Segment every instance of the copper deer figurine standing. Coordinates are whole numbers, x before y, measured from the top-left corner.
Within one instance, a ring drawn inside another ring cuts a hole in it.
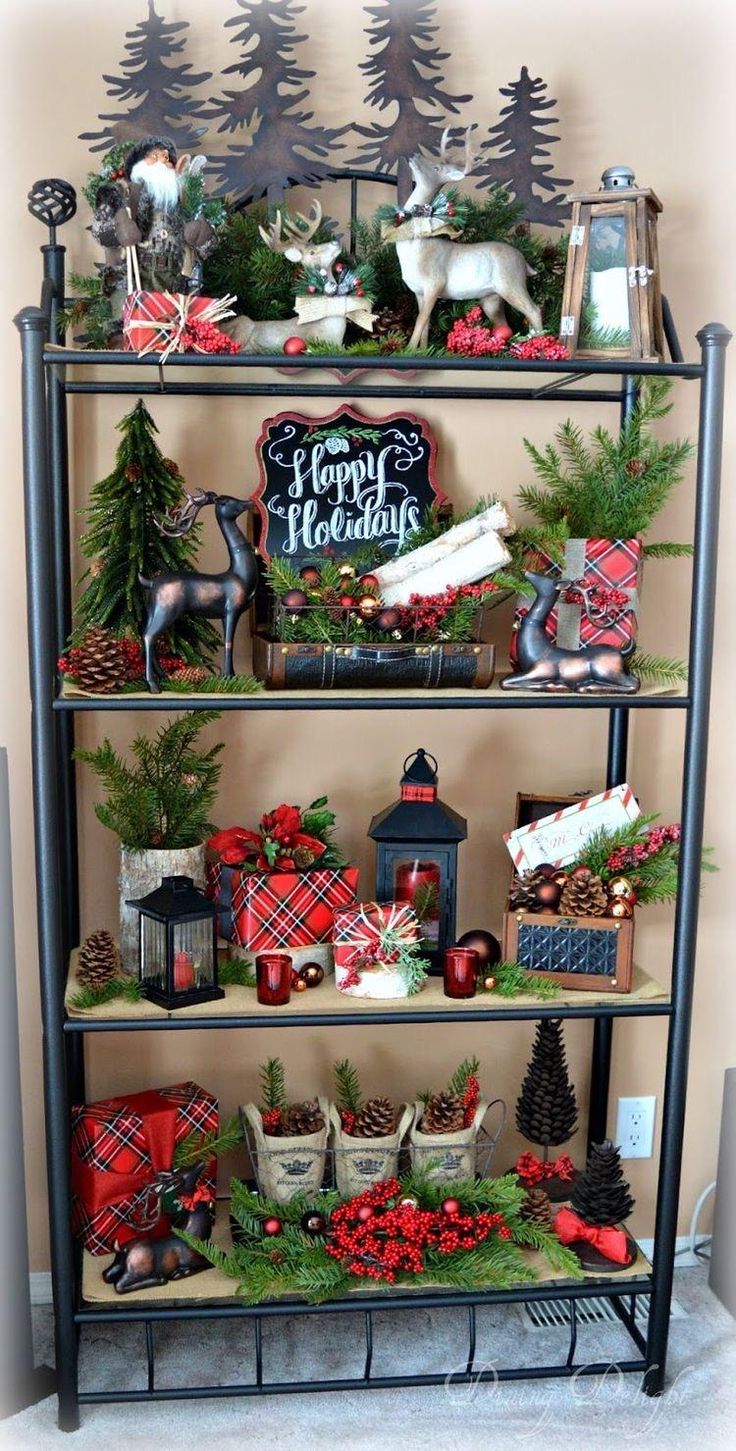
[[[557,646],[546,634],[545,625],[561,590],[569,587],[573,582],[528,571],[525,576],[533,586],[536,598],[521,621],[517,636],[517,655],[519,670],[501,680],[501,688],[584,693],[634,694],[640,689],[640,679],[626,670],[625,653],[613,646],[589,645],[577,650]]]
[[[117,1252],[113,1261],[103,1272],[103,1279],[120,1294],[160,1285],[210,1269],[212,1265],[200,1253],[189,1246],[175,1232],[156,1238],[143,1236],[129,1241]],[[173,1221],[174,1229],[186,1232],[196,1239],[205,1241],[209,1239],[215,1219],[215,1205],[208,1190],[197,1188],[204,1166],[202,1161],[186,1169],[160,1172],[153,1187],[157,1200],[159,1219],[164,1194],[170,1193],[174,1195],[177,1206]]]
[[[440,299],[477,301],[492,325],[505,324],[504,302],[520,312],[536,332],[542,329],[542,313],[528,293],[527,278],[536,274],[519,250],[506,243],[498,242],[465,243],[440,236],[416,236],[396,243],[403,280],[418,300],[418,316],[409,347],[426,347],[433,308]],[[435,159],[416,152],[408,161],[415,185],[402,210],[407,218],[428,216],[432,200],[446,184],[460,181],[469,175],[475,162],[471,147],[470,128],[465,132],[465,158],[462,166],[449,160],[448,151],[451,127],[442,132],[439,156]]]
[[[254,596],[258,579],[258,567],[254,549],[236,522],[245,510],[255,510],[256,506],[251,500],[216,494],[211,491],[200,491],[196,494],[186,494],[187,503],[171,511],[158,524],[160,531],[170,537],[181,537],[191,529],[201,508],[213,504],[218,524],[228,548],[229,568],[223,572],[210,574],[195,571],[161,574],[148,579],[139,574],[139,583],[150,593],[143,639],[144,645],[146,678],[150,692],[160,693],[160,672],[155,653],[156,641],[182,615],[188,613],[222,621],[224,640],[224,677],[233,676],[233,641],[239,618]]]
[[[289,261],[320,272],[326,279],[326,293],[334,292],[337,286],[331,270],[343,250],[336,239],[316,244],[312,240],[322,221],[322,206],[316,199],[310,209],[310,216],[297,212],[294,219],[284,216],[279,209],[268,230],[259,227],[261,238],[273,252],[283,254]],[[295,316],[285,319],[256,321],[241,314],[222,328],[246,350],[252,352],[280,350],[289,337],[320,338],[339,347],[343,341],[346,325],[346,317],[337,315],[302,323]]]

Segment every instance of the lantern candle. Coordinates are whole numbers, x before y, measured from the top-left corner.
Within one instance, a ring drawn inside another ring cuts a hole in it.
[[[444,994],[450,998],[463,999],[475,996],[480,962],[478,953],[475,949],[454,947],[446,950],[444,954]]]
[[[260,1004],[271,1006],[279,1006],[288,1003],[290,999],[292,960],[290,955],[283,953],[264,953],[255,956],[257,999]]]
[[[196,983],[194,964],[192,956],[189,952],[182,950],[175,953],[173,970],[174,976],[174,987],[176,991],[184,991],[194,987]]]
[[[395,875],[395,901],[409,903],[415,910],[419,910],[423,933],[426,939],[437,942],[439,936],[440,894],[441,870],[438,862],[414,860],[413,862],[402,862],[397,865]]]

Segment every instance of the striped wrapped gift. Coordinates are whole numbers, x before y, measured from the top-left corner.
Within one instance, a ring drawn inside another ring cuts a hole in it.
[[[208,893],[218,907],[218,930],[221,936],[253,953],[301,947],[331,941],[335,911],[355,903],[358,883],[358,868],[352,867],[337,869],[316,868],[300,872],[250,872],[218,862],[208,866]]]

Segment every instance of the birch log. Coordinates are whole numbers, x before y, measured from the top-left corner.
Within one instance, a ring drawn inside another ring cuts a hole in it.
[[[407,604],[412,594],[427,595],[440,593],[449,585],[457,586],[483,579],[510,561],[510,554],[499,535],[513,532],[514,526],[503,504],[495,503],[481,513],[447,530],[437,539],[375,570],[382,599],[387,605]]]
[[[502,502],[495,502],[483,511],[447,529],[436,539],[373,570],[383,593],[384,588],[421,571],[446,557],[457,549],[490,531],[503,535],[514,532],[515,526]]]

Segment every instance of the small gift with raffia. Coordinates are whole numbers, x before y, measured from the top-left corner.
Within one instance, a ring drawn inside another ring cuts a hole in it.
[[[221,331],[217,324],[234,315],[235,295],[228,295],[222,298],[210,298],[191,293],[179,293],[148,291],[141,289],[134,249],[126,249],[128,260],[128,292],[123,309],[124,350],[134,352],[141,357],[153,352],[160,353],[162,363],[174,352],[192,351],[201,354],[238,353],[240,345]]]
[[[382,903],[364,902],[355,906],[335,911],[333,945],[335,964],[335,986],[342,992],[350,996],[380,999],[402,998],[420,992],[426,976],[427,965],[420,955],[421,927],[413,909],[409,904],[396,902]]]

